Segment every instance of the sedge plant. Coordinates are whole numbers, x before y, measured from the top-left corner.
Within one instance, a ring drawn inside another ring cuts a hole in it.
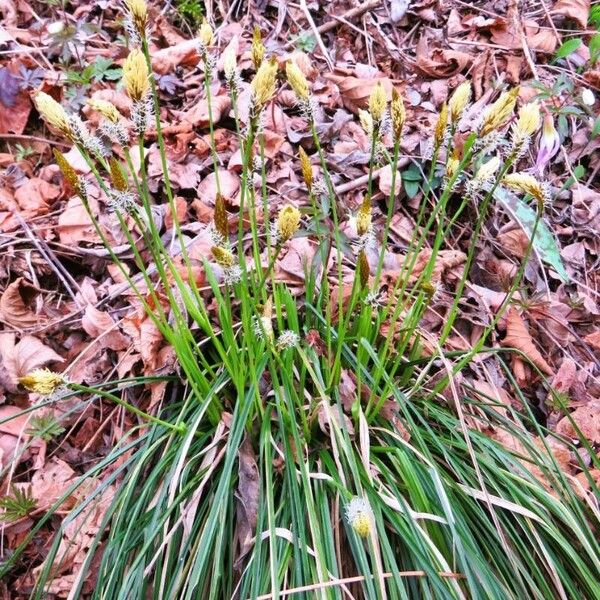
[[[57,165],[83,204],[117,268],[177,358],[177,373],[168,377],[171,395],[158,414],[147,414],[122,396],[148,379],[138,378],[92,386],[71,383],[66,375],[42,371],[30,374],[21,384],[55,401],[72,393],[119,405],[136,420],[122,441],[73,485],[93,487],[63,520],[43,563],[36,566],[32,598],[44,598],[69,555],[62,535],[95,516],[96,526],[85,560],[73,576],[72,598],[126,599],[409,598],[594,598],[598,590],[597,506],[562,471],[544,439],[549,435],[527,410],[521,414],[455,379],[484,350],[505,370],[514,392],[528,406],[505,364],[505,354],[488,347],[496,326],[521,284],[535,238],[535,230],[501,306],[469,351],[446,351],[445,345],[460,314],[460,302],[497,187],[513,190],[535,206],[539,223],[550,193],[544,183],[518,168],[541,121],[535,102],[516,109],[518,89],[508,90],[486,109],[477,128],[461,139],[458,126],[470,100],[471,86],[465,81],[441,110],[433,134],[427,181],[401,268],[392,276],[385,268],[391,223],[398,206],[396,193],[401,140],[407,117],[401,95],[376,86],[359,120],[370,139],[369,176],[359,209],[350,216],[358,235],[351,241],[342,234],[342,222],[349,217],[336,190],[317,128],[320,109],[300,66],[268,55],[258,30],[253,33],[249,112],[244,122],[237,107],[245,83],[231,49],[223,58],[223,82],[229,91],[242,165],[237,228],[219,189],[209,230],[211,249],[198,265],[177,216],[147,38],[148,14],[144,0],[125,0],[125,16],[132,47],[123,67],[123,87],[133,103],[129,121],[110,103],[89,103],[104,117],[96,133],[43,92],[36,95],[36,107],[49,125],[79,148],[116,226],[130,243],[133,258],[125,263],[112,249],[109,236],[89,204],[90,183],[56,152]],[[306,189],[302,204],[278,203],[268,195],[263,119],[283,79],[293,90],[311,142],[298,149],[298,163]],[[461,216],[475,214],[464,264],[440,334],[434,341],[419,325],[440,292],[439,258]],[[173,219],[172,242],[168,244],[151,210],[155,202],[144,164],[146,131],[154,127],[164,172],[164,198]],[[214,169],[218,178],[211,91],[219,80],[214,31],[205,20],[196,39],[210,119],[209,132]],[[277,277],[277,263],[297,235],[308,236],[316,252],[305,264],[305,285],[300,295]],[[373,208],[375,170],[387,164],[393,175],[384,223],[379,227]],[[42,516],[0,569],[1,576],[17,568],[29,544],[61,506],[62,498]],[[207,278],[208,290],[195,279],[199,265]],[[112,498],[98,518],[97,507],[108,492]],[[97,570],[91,591],[84,585],[91,569]],[[501,432],[512,444],[501,444],[489,432]],[[586,467],[575,446],[569,446],[585,473]]]

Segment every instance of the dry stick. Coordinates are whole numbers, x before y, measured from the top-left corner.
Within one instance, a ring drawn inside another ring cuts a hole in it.
[[[306,0],[300,0],[300,5],[303,12],[314,34],[320,49],[328,65],[330,71],[332,71],[334,66],[330,56],[324,44],[317,27],[314,21],[306,4]]]
[[[72,144],[40,137],[30,135],[18,134],[0,133],[0,139],[11,139],[20,140],[18,139],[40,142],[63,147],[67,148],[71,148]]]
[[[367,577],[363,576],[354,576],[316,584],[308,585],[280,591],[279,596],[281,597],[304,592],[309,591],[319,590],[324,588],[337,586],[350,583],[356,583],[364,581]],[[396,576],[401,577],[426,577],[425,571],[417,570],[419,571],[406,571],[395,573],[383,573],[382,576],[385,579]],[[459,573],[445,572],[439,572],[438,576],[445,578],[465,579],[465,575]],[[275,596],[272,593],[259,596],[255,600],[272,600]]]

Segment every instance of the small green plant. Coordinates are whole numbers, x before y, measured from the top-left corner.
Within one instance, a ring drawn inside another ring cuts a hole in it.
[[[202,20],[204,13],[204,3],[200,0],[177,0],[175,4],[177,11],[181,17],[188,25],[194,29],[198,27]]]
[[[37,152],[30,146],[24,146],[18,142],[15,146],[16,150],[15,154],[15,158],[16,162],[24,160],[29,157],[34,155]]]
[[[30,488],[26,488],[20,489],[13,485],[11,488],[12,495],[7,495],[0,498],[0,511],[4,511],[0,515],[0,520],[7,522],[15,521],[26,516],[36,508],[37,503],[32,494]]]
[[[314,35],[309,31],[302,31],[294,40],[294,45],[297,49],[307,53],[313,52],[317,44],[317,41]]]
[[[49,413],[41,415],[34,415],[30,420],[30,426],[26,433],[34,437],[40,438],[47,442],[58,436],[65,431],[53,414]]]

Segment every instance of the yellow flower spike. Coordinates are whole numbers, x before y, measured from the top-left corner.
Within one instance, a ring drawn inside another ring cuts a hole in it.
[[[65,180],[69,185],[72,188],[77,191],[79,188],[79,178],[77,174],[73,168],[62,153],[55,148],[53,148],[53,153],[57,164]]]
[[[309,87],[307,79],[301,69],[292,61],[288,61],[286,65],[286,77],[293,91],[300,100],[307,100],[309,96]]]
[[[130,14],[136,29],[140,36],[144,38],[148,19],[148,12],[145,0],[124,0],[125,5]]]
[[[310,192],[312,188],[313,179],[312,166],[309,158],[307,154],[303,148],[299,146],[299,152],[302,175],[309,191]]]
[[[219,193],[217,193],[216,198],[214,215],[213,219],[215,230],[222,236],[224,240],[228,238],[228,218],[227,214],[224,200],[223,196]]]
[[[450,120],[454,125],[461,117],[471,98],[471,82],[465,81],[456,88],[449,101]]]
[[[374,523],[373,513],[369,502],[365,498],[355,497],[346,505],[346,517],[348,522],[356,534],[362,538],[367,538],[373,529]]]
[[[204,47],[208,47],[212,45],[214,40],[214,33],[212,28],[210,24],[205,17],[204,17],[197,33],[197,36]]]
[[[216,263],[223,268],[227,269],[233,266],[235,260],[234,255],[230,251],[225,248],[217,246],[212,246],[211,251]]]
[[[147,94],[150,88],[148,68],[145,57],[141,50],[136,48],[132,50],[126,59],[123,65],[123,84],[128,96],[135,101],[142,101]]]
[[[380,123],[385,113],[387,106],[387,95],[380,81],[378,82],[372,91],[369,100],[369,112],[372,118],[375,123]]]
[[[43,92],[38,92],[33,99],[37,110],[46,122],[60,131],[71,140],[73,133],[68,116],[64,108],[53,98],[49,95]]]
[[[392,91],[392,99],[390,108],[390,112],[392,127],[396,141],[399,141],[401,137],[402,131],[406,118],[406,110],[401,96],[394,87]]]
[[[121,116],[119,112],[115,106],[110,102],[99,99],[88,99],[87,103],[91,108],[99,113],[107,119],[113,123],[117,123],[120,120]]]
[[[434,130],[434,148],[439,149],[443,142],[445,137],[447,128],[448,120],[448,106],[445,102],[441,107],[439,116],[436,124]]]
[[[476,175],[476,179],[480,181],[488,181],[493,178],[495,174],[500,166],[500,160],[498,156],[495,156],[485,163],[481,165]]]
[[[359,109],[359,118],[361,125],[366,133],[370,136],[373,134],[374,128],[374,124],[373,119],[371,113],[363,109]]]
[[[455,149],[452,154],[449,158],[447,162],[446,169],[446,176],[448,180],[451,180],[456,174],[460,165],[460,161],[458,153],[456,149]]]
[[[483,137],[502,127],[510,117],[513,112],[519,92],[519,87],[516,87],[511,90],[502,94],[498,100],[486,109],[480,129],[480,136]]]
[[[61,374],[53,372],[48,369],[37,369],[18,379],[19,383],[28,390],[45,396],[50,395],[59,387],[67,382]]]
[[[223,68],[225,76],[228,81],[231,81],[235,76],[237,68],[237,58],[235,50],[230,44],[226,49],[223,54]]]
[[[109,160],[110,174],[111,182],[115,189],[120,192],[127,191],[129,187],[122,168],[118,160],[113,156]]]
[[[256,105],[260,110],[275,94],[276,86],[276,79],[278,68],[276,58],[272,58],[268,61],[263,61],[251,83],[251,87]]]
[[[361,249],[358,256],[358,273],[361,286],[363,289],[367,287],[369,283],[370,269],[369,263],[364,249]]]
[[[359,209],[357,213],[356,220],[357,232],[359,236],[362,236],[369,232],[372,222],[372,215],[370,198],[367,194],[363,200]]]
[[[544,203],[547,198],[547,192],[542,184],[532,175],[525,173],[515,173],[506,175],[501,182],[509,188],[522,193],[531,195],[533,197],[539,202]]]
[[[540,108],[537,102],[532,102],[527,104],[526,104],[520,108],[518,119],[515,126],[516,131],[522,136],[527,137],[531,136],[539,129],[541,120]]]
[[[296,232],[299,229],[301,214],[299,210],[291,204],[287,204],[279,212],[276,223],[276,227],[280,243],[287,242]]]
[[[259,28],[255,25],[253,32],[253,37],[251,49],[251,56],[253,64],[255,69],[258,70],[262,63],[265,55],[266,49],[262,41],[262,36]]]

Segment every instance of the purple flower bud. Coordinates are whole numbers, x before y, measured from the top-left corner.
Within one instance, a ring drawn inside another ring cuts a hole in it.
[[[554,126],[553,115],[545,114],[543,122],[542,132],[540,136],[538,147],[538,151],[535,168],[541,176],[542,175],[550,161],[557,153],[560,147],[560,137]]]

